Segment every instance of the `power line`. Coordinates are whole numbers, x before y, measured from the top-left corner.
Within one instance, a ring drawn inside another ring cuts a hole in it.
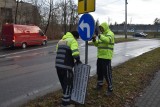
[[[105,6],[116,3],[122,1],[120,0],[115,0],[115,1],[107,3],[107,5],[105,4],[99,5],[101,6]]]
[[[115,1],[108,3],[111,4],[121,1],[122,0],[115,0]]]

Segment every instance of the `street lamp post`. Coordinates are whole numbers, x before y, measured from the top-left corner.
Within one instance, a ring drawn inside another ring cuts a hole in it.
[[[66,32],[66,0],[65,0],[64,7],[64,35]]]
[[[16,8],[15,19],[15,24],[17,24],[17,14],[18,8],[19,0],[17,0],[16,4]]]
[[[128,0],[125,0],[125,39],[127,39],[127,3],[128,5],[127,1]]]

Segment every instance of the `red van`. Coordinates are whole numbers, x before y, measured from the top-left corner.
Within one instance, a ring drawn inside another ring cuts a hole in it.
[[[26,25],[10,24],[6,24],[2,26],[1,36],[2,44],[3,47],[19,47],[26,48],[27,46],[34,45],[46,45],[47,43],[47,36],[45,36],[41,29],[37,26],[31,25]]]

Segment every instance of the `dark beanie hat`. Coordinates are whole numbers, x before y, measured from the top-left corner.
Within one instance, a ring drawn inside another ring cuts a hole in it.
[[[71,31],[72,35],[76,38],[78,39],[79,37],[79,33],[76,31]]]

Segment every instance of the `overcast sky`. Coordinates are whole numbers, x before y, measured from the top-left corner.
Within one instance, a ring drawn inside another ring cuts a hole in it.
[[[128,0],[127,11],[127,22],[133,24],[153,24],[155,18],[160,18],[160,0]],[[96,0],[96,11],[91,13],[95,20],[99,19],[100,22],[106,21],[113,24],[116,22],[119,24],[125,21],[125,0]],[[78,1],[79,0],[75,0],[76,4]]]

